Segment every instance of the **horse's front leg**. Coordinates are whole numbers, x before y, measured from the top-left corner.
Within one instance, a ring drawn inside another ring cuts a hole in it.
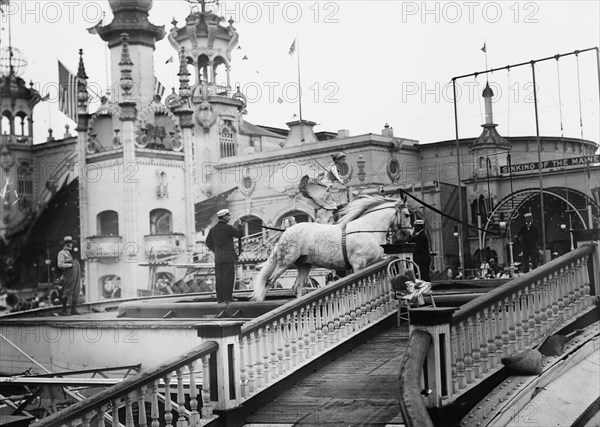
[[[308,277],[312,267],[311,265],[302,265],[297,267],[298,274],[292,287],[292,291],[297,294],[298,297],[302,296],[302,289]]]

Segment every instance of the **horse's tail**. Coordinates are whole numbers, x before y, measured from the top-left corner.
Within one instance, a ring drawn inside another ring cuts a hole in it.
[[[266,262],[262,265],[260,270],[254,281],[253,290],[251,297],[252,300],[257,301],[264,301],[267,291],[267,287],[266,287],[268,279],[275,269],[277,262],[275,254],[276,247],[273,252]]]

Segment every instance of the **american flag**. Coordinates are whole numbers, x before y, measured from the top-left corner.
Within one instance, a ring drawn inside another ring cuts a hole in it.
[[[162,100],[163,97],[166,90],[166,89],[156,77],[155,76],[154,85],[154,94],[158,96]]]
[[[72,73],[58,60],[58,90],[59,110],[62,112],[73,121],[77,122],[77,77]]]

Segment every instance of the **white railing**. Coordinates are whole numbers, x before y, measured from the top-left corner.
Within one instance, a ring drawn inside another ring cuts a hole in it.
[[[198,335],[205,340],[219,340],[219,345],[214,341],[208,341],[195,349],[164,363],[157,367],[143,372],[38,422],[34,427],[77,426],[105,426],[112,414],[113,426],[118,426],[118,409],[125,407],[126,427],[133,426],[133,406],[144,408],[147,403],[151,405],[149,418],[144,411],[138,409],[138,425],[152,425],[181,426],[199,426],[212,419],[213,409],[226,410],[240,407],[243,403],[263,390],[283,379],[340,344],[345,342],[378,322],[395,313],[397,305],[387,273],[387,266],[395,257],[382,261],[287,303],[248,322],[238,321],[210,322],[198,325]],[[174,374],[177,382],[177,396],[176,413],[174,418],[168,392]],[[164,390],[164,419],[159,419],[158,403]],[[201,382],[202,406],[198,401],[198,386]],[[195,366],[201,360],[200,377]]]
[[[115,385],[85,400],[72,405],[32,425],[33,427],[90,426],[103,427],[109,425],[115,427],[122,426],[118,410],[124,408],[125,427],[157,425],[172,427],[174,422],[179,426],[200,427],[215,419],[213,412],[215,405],[211,393],[209,356],[218,352],[219,346],[216,342],[209,341],[171,360],[167,361],[152,369],[146,370]],[[174,387],[178,396],[175,404],[171,399],[171,392]],[[164,410],[159,411],[159,400]],[[137,412],[137,419],[134,423],[134,412]],[[187,408],[185,399],[190,399]],[[200,386],[200,396],[198,391]]]
[[[591,308],[590,279],[588,272],[588,260],[597,256],[597,243],[583,245],[576,249],[463,305],[458,310],[445,308],[435,309],[416,309],[411,311],[411,328],[428,332],[433,338],[427,358],[427,387],[433,391],[429,396],[429,406],[440,406],[453,402],[464,392],[468,391],[502,367],[501,358],[514,355],[525,349],[535,346],[556,326],[576,317]],[[598,274],[596,262],[591,265],[597,280]]]
[[[336,345],[347,340],[388,315],[397,307],[386,272],[387,265],[392,259],[390,258],[301,297],[263,315],[243,325],[239,338],[239,363],[238,367],[241,401],[245,400],[282,379],[306,364],[322,355]]]

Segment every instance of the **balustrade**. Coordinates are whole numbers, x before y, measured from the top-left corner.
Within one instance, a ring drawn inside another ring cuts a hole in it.
[[[431,333],[435,342],[441,342],[446,354],[442,355],[436,351],[428,355],[436,360],[427,362],[436,372],[428,374],[429,386],[433,391],[429,398],[429,406],[438,406],[454,401],[457,396],[470,389],[502,367],[501,358],[514,355],[526,348],[533,347],[559,324],[575,318],[590,307],[590,278],[588,274],[588,260],[597,257],[597,244],[583,244],[575,250],[525,275],[515,279],[467,303],[450,315],[444,315],[449,309],[415,309],[411,311],[411,327]],[[369,305],[360,306],[369,311]],[[450,361],[448,370],[445,361]],[[436,319],[436,311],[440,314]]]
[[[36,427],[52,427],[78,425],[103,427],[109,423],[113,426],[122,426],[118,410],[124,407],[125,426],[147,426],[149,421],[151,426],[163,426],[172,427],[174,421],[180,426],[198,427],[215,418],[211,401],[209,364],[208,360],[211,354],[215,355],[220,346],[211,340],[186,353],[156,367],[142,372],[100,392],[88,399],[79,402],[32,425]],[[172,391],[171,386],[173,374],[175,374],[177,400],[174,406],[171,400]],[[201,387],[202,397],[201,416],[198,412],[198,386]],[[164,402],[164,418],[160,418],[159,401]],[[198,373],[196,369],[197,360],[202,362],[202,368]],[[147,403],[149,407],[149,420],[147,416]],[[189,407],[186,407],[186,402],[189,398]],[[175,421],[173,411],[177,413]]]
[[[241,357],[237,373],[240,379],[242,400],[246,399],[283,378],[323,354],[333,346],[349,339],[367,327],[391,313],[394,308],[391,287],[386,274],[386,266],[392,259],[390,258],[361,271],[348,276],[326,287],[318,289],[259,317],[243,325],[239,341]]]
[[[35,427],[44,427],[82,424],[96,426],[117,425],[123,420],[127,426],[174,426],[199,426],[214,418],[213,409],[225,410],[240,406],[243,402],[329,351],[333,346],[350,339],[375,323],[392,314],[395,307],[391,285],[387,276],[387,266],[394,258],[388,258],[325,287],[320,288],[246,323],[236,322],[202,325],[197,333],[205,339],[220,338],[220,342],[209,341],[187,353],[141,373],[101,392],[91,398],[73,405],[36,423]],[[164,409],[162,416],[159,406],[162,402]],[[119,413],[124,420],[118,419]]]

